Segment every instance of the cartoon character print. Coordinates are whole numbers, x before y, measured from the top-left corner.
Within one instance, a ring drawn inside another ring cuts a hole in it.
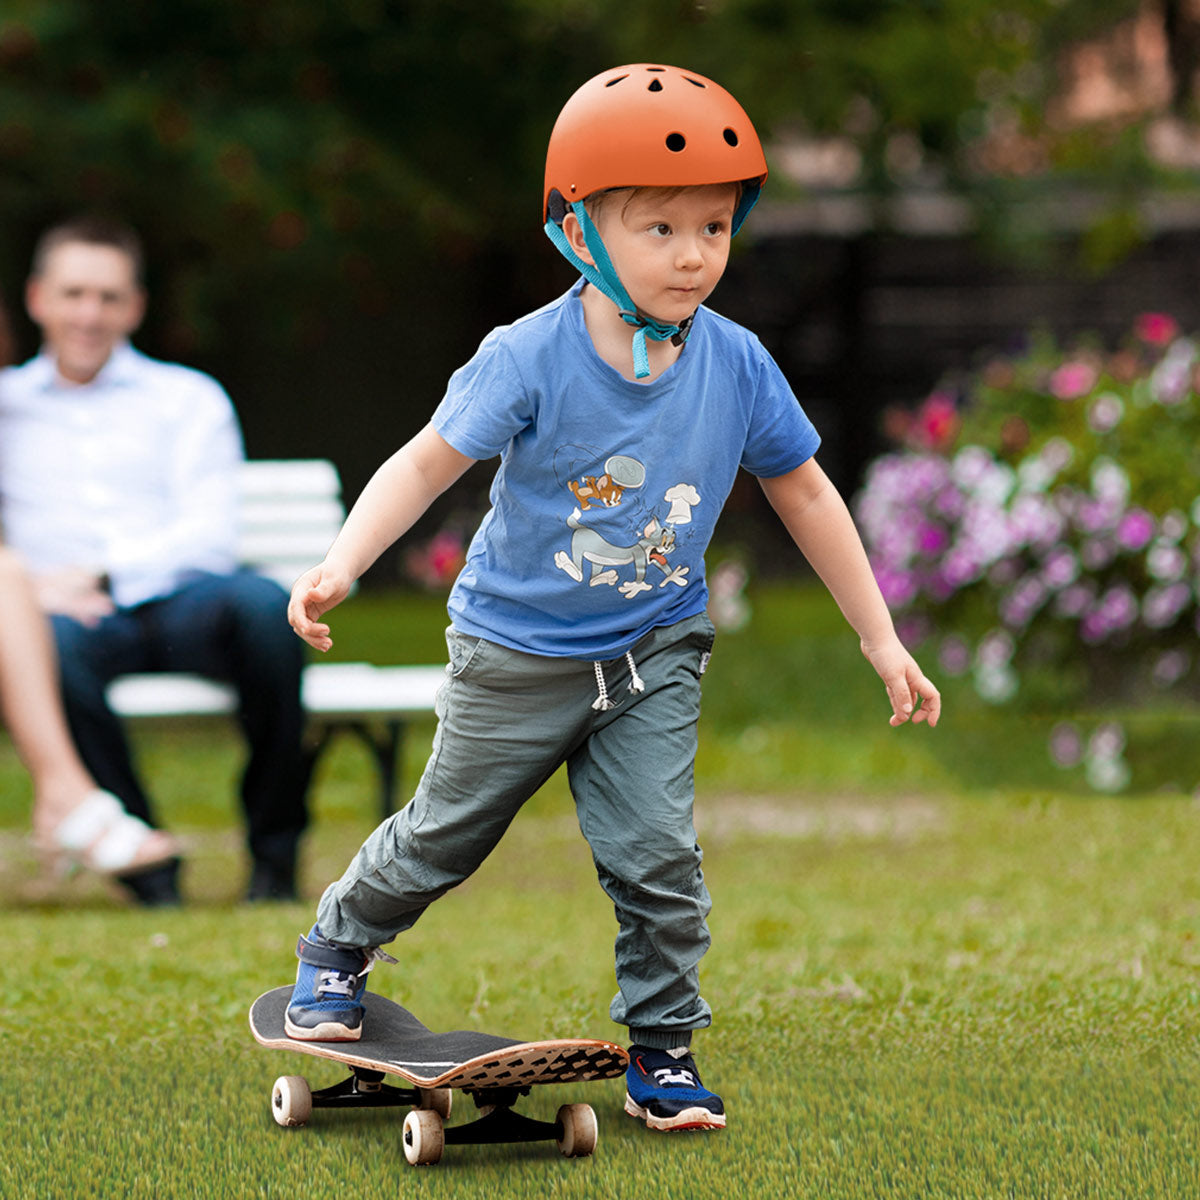
[[[570,479],[567,485],[572,492],[581,511],[587,511],[594,501],[606,507],[614,507],[620,504],[625,490],[640,488],[645,478],[645,468],[640,462],[627,456],[613,455],[605,462],[603,474],[599,476],[586,476],[580,480]]]
[[[638,505],[642,512],[632,512],[628,538],[620,544],[611,541],[586,523],[583,514],[594,505],[609,508],[620,507],[626,492],[641,488],[647,475],[643,464],[627,455],[613,455],[604,462],[602,474],[568,478],[566,485],[577,504],[565,523],[571,531],[570,551],[556,551],[554,564],[577,582],[584,582],[586,566],[588,586],[615,586],[628,600],[655,587],[646,577],[651,565],[661,573],[660,588],[670,583],[686,588],[690,569],[686,566],[672,567],[668,559],[678,545],[677,527],[691,522],[691,509],[702,501],[698,490],[690,484],[680,483],[667,490],[662,501],[670,507],[664,514]],[[622,578],[625,568],[632,568],[632,578]]]

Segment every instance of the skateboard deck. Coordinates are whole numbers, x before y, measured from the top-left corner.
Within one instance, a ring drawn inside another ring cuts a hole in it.
[[[378,995],[366,992],[362,1039],[350,1042],[299,1041],[286,1036],[283,1017],[293,989],[290,984],[265,993],[254,1002],[249,1013],[250,1032],[261,1045],[341,1062],[353,1069],[352,1077],[333,1087],[312,1093],[301,1076],[280,1077],[275,1086],[271,1105],[277,1124],[293,1126],[305,1124],[313,1107],[373,1107],[409,1105],[415,1108],[405,1121],[405,1152],[410,1162],[437,1162],[444,1143],[555,1140],[563,1153],[574,1158],[591,1153],[596,1141],[595,1117],[588,1105],[574,1104],[560,1107],[556,1123],[537,1122],[512,1111],[513,1104],[533,1086],[602,1080],[623,1075],[629,1059],[625,1050],[615,1043],[593,1039],[555,1039],[527,1042],[478,1031],[433,1032],[403,1006]],[[449,1116],[451,1088],[470,1094],[485,1115],[470,1125],[442,1129],[442,1120]],[[382,1084],[383,1074],[397,1075],[410,1090]]]

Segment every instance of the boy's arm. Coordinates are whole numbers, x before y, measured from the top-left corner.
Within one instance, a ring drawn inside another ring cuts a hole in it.
[[[428,424],[379,468],[363,490],[323,562],[302,575],[293,586],[288,612],[289,621],[298,635],[315,648],[324,651],[332,646],[329,627],[318,619],[344,599],[353,584],[393,542],[403,535],[427,509],[433,500],[459,478],[475,461],[455,450]]]
[[[898,639],[889,612],[877,585],[856,528],[845,503],[814,458],[784,476],[760,479],[764,493],[801,551],[824,582],[851,626],[859,634],[862,651],[884,682],[893,711],[890,723],[895,727],[910,719],[936,725],[940,715],[940,694]]]

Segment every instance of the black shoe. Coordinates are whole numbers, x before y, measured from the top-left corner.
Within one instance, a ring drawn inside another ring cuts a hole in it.
[[[245,897],[247,902],[284,902],[297,900],[298,896],[295,880],[295,868],[293,864],[282,865],[261,860],[255,860]]]
[[[182,901],[178,881],[182,860],[176,857],[161,866],[139,873],[118,877],[117,881],[126,889],[139,904],[145,907],[181,907]]]
[[[721,1098],[703,1086],[692,1055],[686,1049],[670,1052],[633,1045],[629,1052],[630,1061],[626,1076],[627,1090],[625,1112],[643,1121],[652,1130],[665,1131],[724,1128],[727,1120]]]

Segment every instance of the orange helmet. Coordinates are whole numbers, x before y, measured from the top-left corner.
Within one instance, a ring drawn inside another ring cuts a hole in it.
[[[543,220],[561,221],[567,206],[601,190],[624,187],[702,185],[735,182],[751,184],[735,218],[734,231],[755,200],[768,171],[761,145],[752,123],[738,102],[723,87],[696,73],[665,65],[636,64],[609,69],[582,85],[566,102],[551,133],[546,162]]]

